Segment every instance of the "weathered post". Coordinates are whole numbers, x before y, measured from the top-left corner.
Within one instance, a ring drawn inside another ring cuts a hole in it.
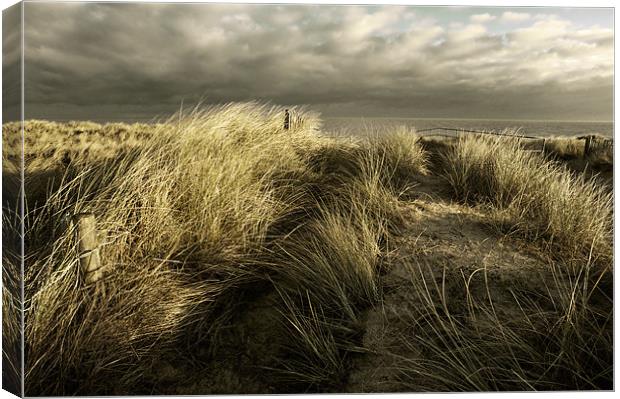
[[[541,152],[544,154],[546,150],[546,138],[543,138],[542,144],[542,148]]]
[[[285,109],[284,130],[289,130],[290,124],[290,114],[288,109]]]
[[[76,226],[76,233],[77,237],[80,266],[81,270],[87,284],[97,282],[103,275],[103,271],[101,267],[98,238],[96,224],[96,220],[94,214],[90,213],[81,213],[74,216],[74,223]]]

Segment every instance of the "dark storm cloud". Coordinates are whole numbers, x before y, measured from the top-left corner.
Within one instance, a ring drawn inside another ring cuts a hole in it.
[[[18,120],[21,116],[21,65],[20,60],[22,51],[21,42],[21,9],[20,5],[15,5],[3,11],[2,18],[2,49],[3,53],[2,64],[3,82],[2,80],[3,121]]]
[[[175,4],[55,4],[27,3],[25,19],[27,114],[37,117],[63,112],[120,114],[127,113],[153,114],[174,111],[182,101],[222,102],[261,99],[286,104],[312,104],[327,113],[414,116],[500,117],[610,118],[611,112],[610,96],[613,77],[613,30],[596,26],[577,29],[568,21],[553,16],[508,13],[471,15],[467,23],[441,24],[430,18],[417,16],[415,8],[397,7],[274,6]],[[491,31],[487,25],[491,21],[522,24],[506,33]]]

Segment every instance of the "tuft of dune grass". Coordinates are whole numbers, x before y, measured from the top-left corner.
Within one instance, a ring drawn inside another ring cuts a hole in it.
[[[20,289],[20,280],[21,272],[19,264],[19,255],[15,254],[7,245],[3,245],[2,266],[2,363],[3,367],[2,374],[2,388],[18,396],[21,391],[21,362],[22,358],[21,353],[22,340],[21,325],[21,311],[22,305]],[[9,223],[6,219],[3,222],[3,229]]]
[[[412,145],[404,151],[387,139],[348,146],[317,134],[319,118],[303,109],[289,108],[295,120],[288,131],[283,128],[283,108],[249,103],[196,109],[149,127],[114,126],[90,124],[60,125],[39,121],[30,126],[51,142],[67,133],[81,142],[68,156],[71,162],[59,163],[63,148],[51,153],[35,151],[28,170],[31,177],[27,185],[26,238],[29,255],[26,260],[26,385],[28,395],[121,394],[148,392],[151,382],[144,380],[159,359],[178,353],[191,359],[196,348],[214,348],[243,307],[242,298],[271,281],[290,299],[308,291],[317,311],[300,301],[286,301],[297,310],[288,320],[310,320],[319,331],[308,337],[335,337],[339,362],[347,356],[341,349],[350,338],[340,332],[359,322],[359,310],[377,300],[376,266],[380,245],[386,245],[389,225],[398,224],[397,195],[409,183],[403,176],[410,171],[422,171],[424,161],[414,138],[396,135],[393,139]],[[75,233],[70,216],[85,212],[95,214],[100,237],[105,289],[84,285],[77,261]],[[352,174],[331,173],[339,158],[317,166],[315,155],[342,148],[355,168]],[[293,335],[287,346],[312,350],[307,339],[300,341]],[[107,146],[109,135],[124,137],[129,145]],[[312,377],[303,383],[303,390],[314,384]],[[285,258],[273,248],[286,248]],[[52,182],[43,189],[40,182]]]
[[[389,132],[370,134],[354,139],[348,142],[332,141],[332,145],[321,146],[310,156],[310,167],[325,174],[338,175],[342,178],[355,178],[361,176],[368,176],[374,174],[384,187],[399,195],[412,188],[412,178],[419,174],[427,173],[427,160],[421,145],[419,136],[414,132],[403,127]]]
[[[345,384],[349,367],[347,354],[357,349],[353,337],[356,332],[349,326],[332,318],[324,312],[320,301],[314,302],[309,295],[301,290],[295,293],[279,290],[281,323],[283,330],[293,338],[281,344],[282,351],[285,355],[276,360],[278,364],[274,378],[286,387],[285,392],[335,392],[342,391]]]
[[[568,159],[583,158],[585,147],[585,140],[579,140],[575,137],[554,137],[546,139],[545,147],[545,151],[560,159]]]
[[[574,175],[564,168],[533,153],[522,150],[517,139],[474,137],[466,137],[461,139],[444,155],[445,175],[455,195],[463,200],[490,204],[498,210],[498,219],[513,232],[535,241],[541,240],[559,251],[558,257],[591,256],[605,260],[612,259],[612,196],[591,179]]]
[[[598,135],[593,135],[588,155],[584,156],[586,140],[575,137],[555,137],[546,139],[545,153],[549,159],[553,160],[566,165],[568,169],[578,174],[586,174],[595,177],[608,187],[611,192],[613,188],[613,141],[609,138]]]
[[[314,302],[320,302],[322,309],[337,316],[347,322],[358,322],[358,308],[364,308],[378,300],[378,289],[376,275],[376,265],[381,252],[378,243],[382,231],[367,222],[364,214],[351,214],[345,215],[326,210],[320,217],[312,221],[294,236],[277,246],[276,255],[282,285],[293,291],[305,290]]]
[[[418,167],[423,164],[425,158],[415,159],[413,154],[421,154],[417,146],[404,153],[411,158],[390,152],[390,148],[374,149],[368,142],[339,144],[328,142],[310,155],[311,170],[321,171],[323,191],[315,203],[305,209],[310,212],[301,224],[281,240],[277,240],[269,258],[278,280],[274,284],[281,300],[282,329],[289,332],[291,339],[284,343],[282,351],[287,355],[280,360],[277,378],[291,387],[293,393],[309,389],[319,392],[335,392],[344,388],[351,353],[357,352],[363,330],[363,311],[380,300],[381,294],[378,278],[381,257],[388,245],[390,231],[398,228],[403,221],[398,205],[400,190],[391,183],[394,170],[388,170],[386,159],[402,162],[413,169],[411,173],[425,173],[424,169]]]
[[[275,265],[279,268],[277,290],[279,297],[282,328],[292,336],[283,346],[284,357],[279,362],[278,379],[294,387],[305,387],[319,392],[340,391],[345,384],[349,357],[355,351],[363,331],[362,311],[380,300],[381,290],[378,281],[379,257],[381,253],[379,242],[382,231],[368,223],[368,215],[361,213],[359,209],[345,213],[324,209],[321,216],[299,231],[294,236],[278,245]]]
[[[549,154],[552,158],[568,161],[584,159],[584,155],[586,140],[576,137],[554,137],[546,139],[545,148],[545,153]],[[592,135],[593,139],[590,150],[590,152],[586,158],[587,161],[595,166],[610,165],[613,163],[613,146],[606,146],[596,145],[604,141],[610,140],[609,138],[601,135]]]
[[[364,147],[372,154],[372,158],[381,163],[382,180],[386,186],[390,188],[397,194],[403,194],[413,188],[412,179],[417,175],[427,173],[427,157],[421,145],[420,138],[415,131],[401,127],[382,134],[378,134],[368,137]]]
[[[613,321],[611,261],[613,208],[610,194],[594,180],[570,172],[558,164],[523,149],[517,140],[470,136],[461,138],[453,145],[440,145],[442,157],[440,164],[454,195],[464,202],[484,205],[501,228],[549,249],[548,267],[519,277],[509,270],[500,272],[509,283],[507,287],[494,280],[485,261],[480,265],[472,265],[471,271],[453,270],[448,262],[440,271],[436,265],[410,259],[404,260],[410,284],[396,307],[381,307],[384,323],[405,323],[392,338],[396,349],[384,349],[391,362],[388,372],[396,375],[402,391],[454,391],[611,389],[613,380]],[[531,281],[541,281],[542,285],[535,285]]]
[[[392,370],[404,391],[516,391],[613,389],[613,322],[611,298],[601,294],[599,287],[584,274],[577,278],[567,279],[561,264],[551,263],[549,268],[553,276],[550,280],[544,277],[548,272],[521,277],[525,279],[539,278],[549,282],[541,289],[534,291],[524,288],[532,285],[515,279],[509,289],[492,285],[486,265],[470,273],[447,271],[439,272],[431,265],[410,260],[407,264],[411,292],[395,315],[385,310],[384,317],[404,323],[404,327],[395,339],[400,350],[389,352],[394,361]]]
[[[51,275],[48,281],[29,297],[25,322],[26,346],[26,388],[28,392],[53,393],[57,395],[70,394],[117,394],[140,381],[142,370],[167,351],[172,351],[183,326],[190,322],[193,310],[200,302],[209,300],[209,291],[203,287],[190,284],[174,272],[155,267],[150,270],[132,265],[127,265],[128,270],[118,271],[108,274],[105,283],[105,293],[89,287],[80,287],[76,264],[75,267],[59,270]]]
[[[20,123],[14,123],[15,131],[3,127],[2,143],[3,147],[2,160],[2,366],[2,388],[18,396],[22,394],[21,386],[22,340],[22,312],[23,298],[21,294],[21,282],[22,278],[21,257],[22,248],[21,235],[21,175],[20,171],[21,161]]]
[[[179,343],[179,337],[187,335],[188,324],[199,325],[220,297],[243,282],[253,281],[253,271],[243,267],[263,245],[269,225],[288,210],[289,205],[270,188],[271,179],[277,170],[294,168],[301,163],[289,142],[297,135],[308,134],[315,120],[308,114],[296,131],[284,131],[280,120],[281,110],[253,104],[241,104],[196,111],[182,118],[174,118],[153,130],[150,138],[138,147],[117,152],[115,157],[72,162],[64,173],[58,187],[47,195],[43,204],[29,209],[26,216],[26,240],[30,256],[26,259],[26,384],[29,394],[58,394],[130,392],[151,360]],[[64,222],[80,212],[95,213],[101,234],[103,266],[108,270],[104,293],[81,287],[72,225]],[[105,374],[124,376],[111,385]]]

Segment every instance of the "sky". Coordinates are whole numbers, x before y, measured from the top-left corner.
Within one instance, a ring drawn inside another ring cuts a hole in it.
[[[24,21],[26,119],[65,119],[128,120],[166,115],[200,101],[206,104],[255,100],[284,105],[304,104],[328,117],[388,117],[571,120],[611,121],[613,112],[613,8],[545,8],[378,6],[204,4],[26,3]],[[8,71],[15,61],[5,53],[3,68]]]

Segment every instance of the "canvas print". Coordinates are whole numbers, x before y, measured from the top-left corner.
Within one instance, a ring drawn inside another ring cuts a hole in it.
[[[613,390],[613,150],[614,8],[466,6],[124,2],[21,2],[3,10],[2,49],[2,361],[2,388],[18,396],[165,395]]]

